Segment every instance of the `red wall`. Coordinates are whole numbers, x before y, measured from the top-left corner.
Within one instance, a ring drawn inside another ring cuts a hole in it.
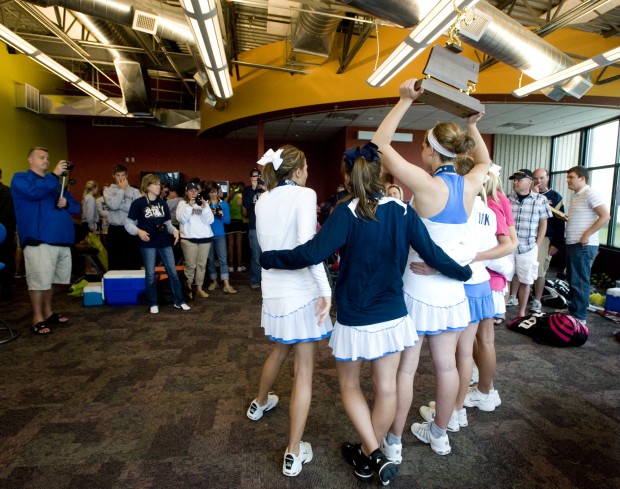
[[[139,176],[141,171],[181,172],[185,182],[194,176],[206,180],[221,180],[249,182],[249,171],[256,166],[258,145],[256,140],[206,139],[197,137],[195,131],[164,129],[150,126],[134,127],[93,127],[89,121],[68,121],[67,135],[68,143],[68,159],[76,165],[71,175],[76,181],[70,192],[80,200],[86,181],[94,179],[101,185],[112,182],[112,167],[116,164],[123,164],[128,168],[130,183],[139,188]],[[342,136],[340,134],[328,141],[319,143],[300,143],[296,145],[306,153],[309,167],[308,186],[315,189],[319,203],[332,195],[341,179],[339,174]],[[285,142],[265,141],[265,148],[276,148]],[[126,157],[135,159],[127,162]]]
[[[87,120],[74,120],[67,121],[68,159],[76,165],[71,175],[77,182],[71,189],[72,194],[80,200],[86,181],[93,179],[101,185],[112,182],[112,167],[116,164],[123,164],[128,168],[130,181],[133,186],[139,187],[139,176],[141,171],[181,172],[185,181],[195,177],[205,180],[221,180],[249,182],[249,173],[261,155],[257,154],[257,140],[215,139],[198,138],[195,131],[166,129],[150,126],[128,127],[95,127]],[[305,152],[309,167],[308,186],[317,192],[318,202],[322,202],[335,193],[336,188],[342,181],[340,166],[343,151],[353,146],[367,143],[356,139],[357,131],[362,128],[345,127],[329,140],[320,142],[266,141],[264,147],[275,149],[285,143],[294,144]],[[394,147],[411,163],[422,166],[420,155],[424,131],[413,131],[413,143],[394,143]],[[484,136],[492,155],[492,136]],[[406,200],[410,198],[411,192],[397,181],[403,188]],[[126,158],[133,158],[133,161],[126,162]]]

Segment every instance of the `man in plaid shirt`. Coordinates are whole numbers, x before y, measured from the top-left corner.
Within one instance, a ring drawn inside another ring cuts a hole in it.
[[[513,181],[513,193],[509,196],[512,206],[518,240],[518,246],[514,253],[515,263],[514,280],[510,277],[506,277],[510,283],[510,296],[507,302],[507,306],[519,305],[518,317],[526,316],[526,308],[530,293],[531,286],[537,278],[538,270],[538,248],[545,236],[547,228],[547,219],[552,217],[552,213],[546,198],[540,194],[532,192],[533,174],[529,169],[521,169],[508,178]]]

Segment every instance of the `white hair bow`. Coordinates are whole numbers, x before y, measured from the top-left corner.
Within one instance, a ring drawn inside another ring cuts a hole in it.
[[[501,170],[501,166],[498,165],[493,163],[490,167],[489,169],[489,173],[491,173],[499,178]]]
[[[280,156],[283,150],[281,149],[274,152],[272,149],[269,149],[261,158],[256,164],[263,166],[271,162],[273,166],[276,171],[278,170],[283,161]]]

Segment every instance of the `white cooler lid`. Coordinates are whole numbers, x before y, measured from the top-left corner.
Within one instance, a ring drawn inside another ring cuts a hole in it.
[[[113,270],[105,273],[103,277],[105,281],[105,279],[126,278],[145,278],[145,270]]]

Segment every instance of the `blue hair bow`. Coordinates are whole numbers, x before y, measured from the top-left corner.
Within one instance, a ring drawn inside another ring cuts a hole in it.
[[[357,146],[348,150],[344,152],[344,159],[349,167],[353,167],[355,162],[358,158],[363,157],[366,161],[371,162],[380,161],[378,146],[370,141],[362,147]]]

